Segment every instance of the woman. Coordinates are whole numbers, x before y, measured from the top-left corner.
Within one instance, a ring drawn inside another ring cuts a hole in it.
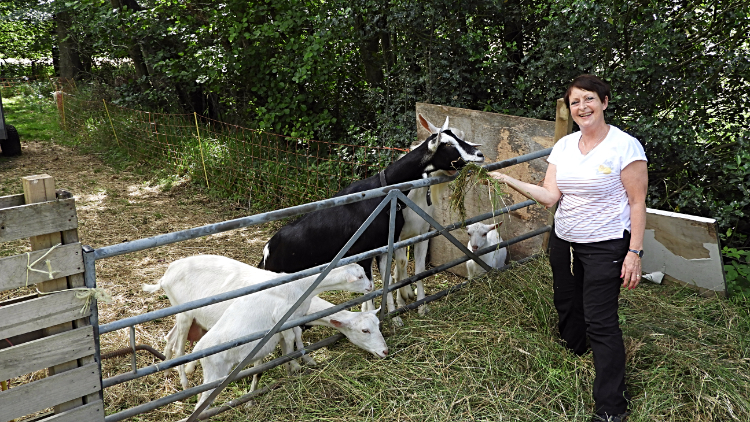
[[[553,273],[554,302],[559,316],[559,332],[567,347],[578,355],[584,354],[590,347],[593,353],[596,375],[593,388],[596,411],[593,421],[621,422],[627,418],[628,397],[625,387],[625,351],[617,313],[620,286],[630,289],[636,288],[640,282],[642,249],[646,218],[647,160],[641,144],[633,137],[606,123],[604,115],[611,94],[607,84],[594,75],[581,75],[573,80],[565,95],[565,102],[580,130],[562,138],[556,143],[548,159],[549,164],[543,187],[523,182],[498,172],[491,172],[492,177],[548,207],[559,203],[549,243],[551,265]]]

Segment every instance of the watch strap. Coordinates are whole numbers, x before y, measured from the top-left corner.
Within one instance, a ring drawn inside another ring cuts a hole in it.
[[[643,250],[640,250],[628,249],[628,251],[636,254],[640,258],[642,258],[643,254]]]

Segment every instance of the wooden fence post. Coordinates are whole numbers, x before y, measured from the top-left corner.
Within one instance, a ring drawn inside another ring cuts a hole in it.
[[[569,110],[566,106],[563,98],[557,99],[556,112],[554,142],[556,142],[563,137],[571,133],[573,126],[573,120]],[[554,221],[554,215],[556,211],[557,205],[555,205],[549,209],[547,225],[553,225]],[[547,232],[544,236],[542,247],[543,251],[548,252],[549,238],[552,232]]]

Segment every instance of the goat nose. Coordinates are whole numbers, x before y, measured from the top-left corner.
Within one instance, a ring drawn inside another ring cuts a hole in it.
[[[476,157],[480,157],[483,158],[484,156],[482,152],[481,151],[477,151],[476,155],[478,156]]]
[[[388,354],[388,349],[387,349],[383,351],[382,350],[383,355],[387,356]]]

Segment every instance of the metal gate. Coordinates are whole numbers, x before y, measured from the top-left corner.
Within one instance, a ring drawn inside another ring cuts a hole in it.
[[[505,247],[550,231],[549,225],[496,245],[489,246],[472,253],[449,232],[458,228],[535,204],[531,199],[443,227],[424,211],[414,204],[402,191],[448,182],[453,178],[442,176],[403,183],[218,223],[100,248],[83,247],[86,287],[96,287],[95,261],[222,232],[266,223],[318,210],[340,206],[369,199],[383,197],[381,202],[366,221],[330,263],[233,291],[119,320],[99,326],[96,302],[92,304],[91,322],[96,334],[96,360],[100,362],[99,335],[122,329],[130,329],[130,346],[135,353],[135,325],[257,292],[308,276],[319,274],[315,282],[274,327],[267,331],[253,333],[226,343],[138,369],[133,352],[132,372],[124,373],[102,380],[103,389],[175,367],[256,340],[261,339],[252,352],[224,379],[194,387],[106,416],[105,421],[116,422],[213,389],[214,391],[202,407],[208,406],[224,387],[232,381],[262,372],[301,356],[303,353],[323,347],[340,339],[342,335],[338,334],[320,342],[252,369],[242,371],[243,366],[252,361],[255,354],[275,333],[315,320],[380,296],[421,279],[472,259],[486,270],[491,269],[478,257],[499,247]],[[320,312],[290,321],[288,317],[333,268],[378,256],[387,253],[388,261],[383,288]],[[394,284],[388,284],[391,259],[394,249],[408,246],[437,236],[444,236],[463,252],[466,256],[420,273]],[[390,207],[390,228],[388,245],[371,251],[342,258],[373,220],[386,207]],[[429,223],[436,230],[404,241],[396,242],[394,231],[397,200],[403,202]],[[196,412],[187,420],[205,419],[249,400],[253,397],[269,390],[265,388],[253,392],[229,403],[203,412]],[[550,148],[511,159],[485,165],[488,171],[500,169],[550,155]],[[397,310],[391,316],[396,315],[442,297],[465,286],[464,282]],[[387,312],[383,309],[381,319]]]

